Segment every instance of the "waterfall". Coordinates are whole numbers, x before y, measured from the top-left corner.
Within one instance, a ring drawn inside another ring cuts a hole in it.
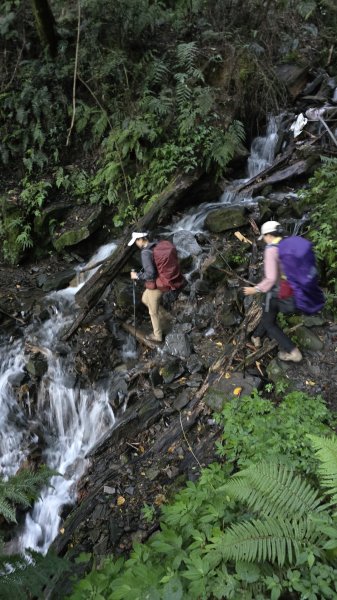
[[[28,455],[29,444],[38,440],[37,435],[28,432],[37,428],[42,431],[46,447],[42,454],[42,462],[61,475],[52,477],[49,486],[42,490],[40,497],[27,517],[16,544],[18,550],[29,548],[45,554],[58,533],[60,524],[60,513],[62,506],[74,503],[76,498],[76,483],[85,471],[86,463],[85,455],[115,423],[115,417],[109,402],[107,392],[71,387],[71,356],[62,357],[54,350],[61,334],[73,321],[75,310],[74,295],[86,280],[93,275],[96,269],[78,275],[82,281],[75,287],[70,287],[59,292],[54,292],[45,298],[49,305],[50,318],[43,323],[34,323],[27,328],[26,335],[30,342],[46,349],[48,368],[42,379],[38,390],[34,418],[20,407],[12,389],[13,378],[23,375],[26,361],[23,340],[11,341],[0,340],[1,369],[0,376],[0,433],[1,471],[3,476],[8,477],[14,474]],[[117,244],[109,244],[102,247],[92,258],[90,263],[94,264],[110,255]],[[29,405],[29,393],[25,399]]]
[[[278,123],[276,117],[271,117],[268,122],[266,136],[262,137],[256,137],[253,141],[251,147],[250,155],[247,162],[248,174],[249,179],[259,174],[273,163],[275,153],[275,149],[278,138]]]
[[[171,229],[173,233],[177,231],[184,230],[189,231],[195,234],[203,232],[203,227],[206,216],[210,211],[218,209],[222,206],[229,205],[248,204],[252,204],[252,198],[239,196],[236,193],[236,188],[271,165],[274,159],[275,149],[278,138],[278,120],[274,117],[270,117],[267,127],[266,136],[255,138],[252,143],[249,157],[247,163],[247,179],[244,179],[232,181],[217,201],[210,203],[203,203],[198,207],[197,212],[194,209],[175,224]]]

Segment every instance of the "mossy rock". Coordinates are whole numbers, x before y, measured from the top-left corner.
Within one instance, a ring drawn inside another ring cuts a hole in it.
[[[295,335],[299,346],[308,350],[319,351],[323,349],[323,342],[319,338],[312,330],[308,328],[303,326],[304,327],[299,327],[296,331]]]
[[[205,221],[205,224],[208,230],[214,233],[218,233],[223,232],[230,230],[239,228],[243,226],[247,225],[248,221],[247,216],[247,211],[245,207],[223,207],[213,211],[208,214]]]
[[[63,250],[66,247],[74,246],[85,240],[102,225],[103,211],[101,206],[97,207],[84,206],[82,207],[74,207],[73,211],[67,215],[67,219],[65,223],[62,224],[59,230],[54,233],[52,241],[54,247],[58,252]]]

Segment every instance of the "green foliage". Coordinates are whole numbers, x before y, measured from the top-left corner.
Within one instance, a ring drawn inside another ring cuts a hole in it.
[[[236,398],[226,403],[221,414],[216,416],[216,420],[223,425],[222,442],[217,444],[220,455],[226,456],[227,463],[244,467],[264,459],[266,455],[273,457],[283,457],[279,459],[286,464],[290,462],[302,471],[307,472],[313,469],[315,464],[311,450],[311,446],[306,434],[327,435],[330,430],[326,423],[333,423],[332,417],[321,397],[313,398],[299,392],[292,392],[286,396],[282,402],[276,406],[256,393],[251,397]]]
[[[335,504],[337,504],[337,467],[336,469],[337,461],[337,441],[336,437],[326,438],[322,438],[312,435],[308,435],[309,438],[313,446],[320,461],[319,470],[321,484],[331,496],[331,501]]]
[[[271,444],[264,450],[263,455],[271,455],[276,460],[286,455],[286,463],[299,452],[296,466],[305,472],[310,471],[313,481],[317,472],[317,464],[313,457],[309,440],[305,435],[306,428],[329,432],[323,421],[332,417],[319,398],[313,399],[298,393],[285,397],[285,409],[272,420],[268,415],[281,410],[258,396],[228,402],[232,409],[221,415],[225,429],[229,428],[232,438],[226,449],[226,465],[214,464],[202,470],[198,481],[188,483],[176,496],[172,503],[163,507],[159,531],[144,544],[135,544],[129,560],[109,558],[75,586],[71,599],[102,598],[110,600],[138,600],[147,598],[189,600],[271,598],[277,600],[283,594],[292,594],[299,598],[334,598],[337,592],[334,551],[337,546],[337,527],[320,491],[296,473],[293,467],[282,464],[260,462],[259,451],[267,436],[272,437],[274,427],[278,430],[278,437],[272,439],[272,444],[283,437],[285,445],[277,444],[273,453]],[[235,455],[236,463],[251,465],[229,479],[229,472]],[[249,421],[259,419],[259,426],[254,425],[246,432]],[[326,449],[327,440],[314,439]],[[255,446],[257,450],[257,464],[252,460]],[[305,411],[310,415],[310,419],[299,419]],[[293,429],[293,439],[289,445],[287,438]],[[305,450],[299,442],[302,431]],[[311,410],[319,423],[313,423]],[[243,441],[244,433],[248,439],[247,445]]]
[[[45,179],[33,181],[27,177],[22,180],[23,188],[17,199],[15,192],[9,191],[9,200],[2,198],[2,215],[0,219],[0,233],[2,240],[2,250],[4,258],[13,264],[17,262],[24,251],[33,246],[32,229],[32,221],[34,217],[40,215],[40,211],[48,196],[51,183]],[[11,198],[15,202],[14,211],[11,205]]]
[[[52,553],[48,553],[46,556],[30,551],[26,551],[24,556],[9,556],[0,554],[0,599],[5,599],[14,597],[18,600],[28,600],[32,598],[42,598],[46,588],[53,578],[59,576],[69,569],[69,563],[63,558],[61,558]]]
[[[0,480],[0,513],[7,521],[16,522],[16,505],[25,508],[30,507],[32,502],[38,498],[40,490],[49,481],[50,477],[57,474],[56,472],[44,467],[35,472],[28,470],[23,470],[13,476],[8,481]]]
[[[336,221],[337,217],[336,208],[337,172],[337,158],[322,158],[323,164],[321,168],[316,171],[313,177],[309,180],[310,187],[301,194],[302,202],[311,207],[311,224],[309,230],[309,236],[314,244],[317,257],[321,267],[322,272],[327,284],[333,292],[337,291],[336,269],[337,267],[337,236]]]

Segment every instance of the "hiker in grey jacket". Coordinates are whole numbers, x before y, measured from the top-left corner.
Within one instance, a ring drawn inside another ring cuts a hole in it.
[[[281,349],[278,354],[279,359],[286,361],[299,362],[302,360],[302,354],[292,341],[282,330],[277,323],[277,316],[280,311],[280,300],[278,297],[278,292],[282,276],[277,245],[283,237],[280,235],[281,225],[275,221],[269,221],[262,225],[259,240],[263,239],[266,245],[264,253],[264,278],[257,284],[253,287],[244,287],[243,291],[245,295],[253,295],[259,293],[265,293],[262,318],[251,339],[255,347],[261,347],[261,339],[265,334],[272,339],[276,340]]]
[[[143,270],[140,272],[131,271],[130,276],[132,280],[142,280],[145,284],[145,290],[142,296],[142,302],[147,306],[152,324],[153,333],[145,337],[152,341],[159,343],[163,341],[163,323],[166,316],[164,309],[160,305],[160,301],[163,293],[164,292],[156,287],[157,270],[153,258],[153,248],[157,242],[150,242],[147,233],[132,232],[132,237],[127,246],[131,246],[135,243],[141,251],[141,259]]]

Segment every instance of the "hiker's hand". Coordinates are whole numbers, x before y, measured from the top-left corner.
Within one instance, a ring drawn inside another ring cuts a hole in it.
[[[243,290],[243,292],[245,296],[249,295],[253,295],[259,292],[258,291],[255,287],[244,287]]]
[[[130,276],[132,280],[136,280],[138,279],[138,275],[136,271],[134,270],[133,269],[130,273]]]

